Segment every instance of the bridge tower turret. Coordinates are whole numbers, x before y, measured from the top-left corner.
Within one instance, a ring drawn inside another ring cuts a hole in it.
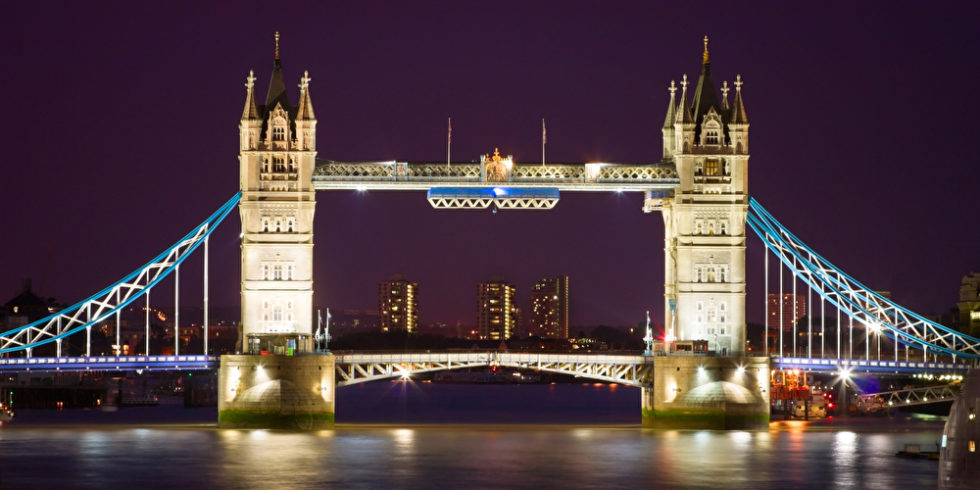
[[[680,182],[673,200],[664,204],[665,236],[665,324],[669,333],[679,340],[707,340],[709,349],[725,355],[739,355],[745,352],[745,223],[748,201],[748,122],[741,93],[741,76],[736,78],[734,103],[729,107],[727,97],[729,89],[727,83],[721,88],[724,96],[720,103],[711,74],[707,38],[705,36],[702,69],[689,105],[686,74],[681,84],[682,92],[678,106],[669,108],[667,113],[674,112],[673,143],[668,147],[668,128],[664,128],[664,159],[674,161]]]
[[[253,72],[248,75],[246,101],[240,125],[240,168],[242,240],[241,286],[242,298],[243,352],[269,351],[275,353],[289,353],[289,349],[308,351],[312,348],[312,300],[313,218],[315,207],[315,197],[311,176],[316,163],[315,120],[309,89],[308,71],[301,79],[299,105],[290,105],[279,56],[279,36],[276,32],[275,60],[265,103],[257,105]]]

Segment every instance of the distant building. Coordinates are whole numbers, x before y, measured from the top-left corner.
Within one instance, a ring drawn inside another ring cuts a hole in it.
[[[378,330],[380,323],[380,316],[378,310],[367,310],[345,309],[336,311],[331,310],[331,314],[330,327],[332,335],[357,330]]]
[[[489,282],[479,284],[478,289],[477,322],[477,328],[480,340],[505,340],[515,333],[517,309],[515,303],[516,288],[500,279],[494,279]]]
[[[957,308],[959,312],[959,328],[962,332],[975,337],[980,335],[980,273],[972,272],[963,277],[961,282],[959,300],[957,304]]]
[[[379,323],[382,332],[398,331],[415,332],[418,327],[418,307],[417,302],[418,284],[407,280],[404,276],[396,275],[390,281],[381,283],[379,287]]]
[[[2,311],[4,320],[3,325],[5,330],[22,326],[45,317],[61,309],[61,305],[56,304],[53,298],[44,298],[37,295],[33,292],[31,279],[25,279],[20,293],[5,303]]]
[[[768,294],[767,309],[767,324],[770,329],[774,329],[791,330],[793,326],[802,318],[806,315],[806,295],[796,294],[794,303],[794,295],[790,293],[786,293],[782,295],[782,300],[780,303],[779,294],[773,293]]]
[[[529,333],[544,338],[568,339],[569,335],[569,282],[567,274],[551,277],[544,277],[534,284],[530,292]]]

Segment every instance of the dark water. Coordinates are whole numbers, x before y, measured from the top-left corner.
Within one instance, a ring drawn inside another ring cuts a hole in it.
[[[378,383],[343,388],[338,391],[338,428],[313,433],[219,430],[207,425],[191,425],[196,420],[213,421],[214,410],[187,410],[164,407],[123,410],[116,414],[51,412],[18,414],[16,423],[0,429],[0,486],[5,488],[420,488],[774,488],[935,488],[937,467],[936,461],[899,459],[893,454],[905,444],[917,443],[929,450],[942,432],[940,422],[865,420],[843,424],[773,424],[767,432],[657,431],[638,428],[639,394],[634,388],[583,385],[506,385],[496,386]],[[132,423],[138,418],[182,422],[145,428],[105,423],[114,420]]]

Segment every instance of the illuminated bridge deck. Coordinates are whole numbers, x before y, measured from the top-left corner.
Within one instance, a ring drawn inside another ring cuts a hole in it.
[[[145,370],[201,370],[217,368],[219,364],[218,356],[206,355],[180,355],[176,356],[156,355],[148,356],[104,356],[82,357],[54,357],[10,358],[0,359],[0,372],[10,373],[17,372],[68,372],[91,371],[122,371]]]
[[[810,372],[827,373],[835,373],[848,369],[856,373],[865,372],[881,374],[895,373],[900,374],[906,374],[927,372],[934,373],[945,373],[949,372],[966,373],[971,366],[966,363],[909,361],[850,359],[797,358],[787,357],[772,357],[772,364],[773,368],[788,369],[799,369]]]

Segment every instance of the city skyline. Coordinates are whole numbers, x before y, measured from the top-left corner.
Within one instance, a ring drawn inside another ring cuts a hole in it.
[[[442,161],[445,157],[446,117],[453,116],[453,160],[470,161],[497,148],[524,163],[540,160],[541,117],[547,120],[549,161],[660,161],[660,133],[670,80],[697,76],[703,34],[710,35],[715,78],[729,81],[741,73],[753,135],[751,193],[809,245],[869,287],[893,291],[896,301],[922,314],[943,313],[956,304],[960,279],[978,266],[979,230],[969,227],[973,213],[962,197],[973,191],[973,157],[959,141],[971,141],[977,101],[941,95],[943,88],[977,75],[978,62],[964,53],[977,37],[964,23],[970,13],[893,5],[893,22],[875,22],[878,9],[866,5],[826,13],[786,5],[776,13],[719,5],[716,17],[697,24],[664,21],[682,16],[677,6],[624,5],[615,10],[575,2],[568,4],[509,5],[475,11],[455,6],[386,6],[391,16],[374,17],[365,6],[329,7],[304,17],[280,11],[283,65],[291,101],[297,98],[296,80],[308,69],[319,121],[319,159]],[[22,20],[5,34],[14,52],[6,70],[13,114],[42,114],[25,125],[15,117],[2,124],[12,144],[0,197],[2,227],[11,237],[0,256],[0,295],[13,297],[24,278],[33,277],[36,292],[70,304],[111,283],[173,242],[236,191],[236,128],[244,100],[244,76],[253,68],[263,94],[272,68],[272,36],[266,11],[237,12],[191,16],[180,10],[63,6],[64,15],[48,19],[37,6],[17,5],[11,15]],[[500,273],[516,284],[531,284],[538,275],[562,271],[579,278],[572,306],[585,324],[633,325],[650,309],[656,323],[663,321],[662,224],[659,215],[643,215],[638,194],[563,195],[554,211],[433,211],[421,193],[319,192],[314,255],[315,306],[367,309],[374,301],[355,294],[389,270],[402,270],[438,295],[427,309],[433,320],[452,324],[472,317],[471,293],[451,281],[474,283]],[[213,305],[235,304],[239,294],[237,224],[226,223],[211,242]],[[759,241],[749,237],[748,321],[760,323],[764,315]],[[468,26],[500,24],[507,34],[492,42],[467,39]],[[780,21],[741,30],[739,20],[764,14]],[[363,30],[374,35],[368,44],[345,41]],[[412,11],[413,26],[402,25],[398,10]],[[213,43],[181,32],[207,31]],[[392,245],[386,235],[415,237]],[[910,55],[921,67],[908,71],[905,61]],[[200,285],[185,277],[188,296]],[[832,25],[835,36],[817,36]],[[847,130],[858,119],[862,131]]]

